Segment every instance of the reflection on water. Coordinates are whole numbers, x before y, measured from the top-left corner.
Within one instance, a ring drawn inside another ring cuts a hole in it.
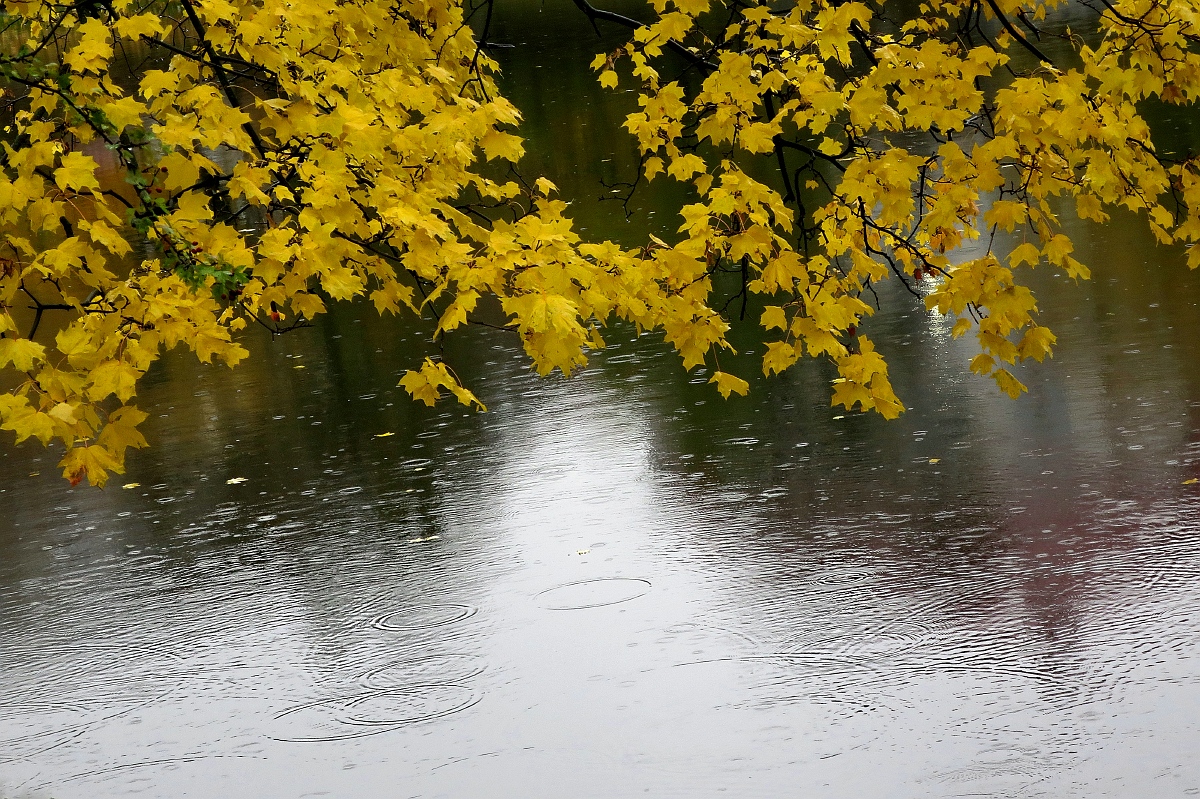
[[[1190,796],[1200,792],[1200,485],[1185,482],[1200,476],[1200,281],[1123,219],[1075,237],[1097,279],[1077,288],[1048,271],[1037,276],[1041,305],[1062,343],[1054,362],[1024,370],[1031,394],[1012,403],[964,371],[970,344],[948,340],[946,323],[897,296],[871,324],[911,411],[894,423],[828,409],[828,370],[815,363],[755,384],[750,398],[723,402],[651,336],[611,348],[574,381],[530,377],[514,340],[490,331],[448,343],[448,356],[493,412],[415,406],[394,384],[426,342],[364,308],[343,309],[314,329],[250,343],[256,357],[232,372],[170,357],[153,369],[140,399],[153,449],[131,456],[128,489],[69,489],[55,473],[56,455],[25,444],[0,458],[0,797],[217,796],[623,797],[628,796]],[[658,224],[643,217],[629,223],[593,203],[584,221],[599,228]],[[546,165],[569,196],[597,178],[586,166],[577,183]],[[746,340],[739,369],[752,374],[755,344]],[[571,112],[617,114],[619,109],[575,105]]]
[[[255,346],[260,357],[233,372],[168,359],[141,401],[155,412],[154,447],[131,462],[130,489],[70,490],[52,472],[53,456],[28,446],[5,455],[0,555],[0,793],[6,797],[180,796],[193,792],[234,797],[336,795],[472,796],[783,796],[803,785],[819,796],[1186,796],[1200,789],[1193,753],[1200,742],[1200,490],[1200,421],[1194,276],[1134,260],[1132,245],[1104,279],[1059,295],[1048,274],[1041,290],[1065,345],[1054,363],[1026,371],[1032,394],[1014,404],[961,374],[964,352],[939,339],[941,322],[913,311],[879,318],[913,409],[894,424],[829,410],[822,367],[811,363],[784,380],[759,381],[750,399],[725,403],[687,379],[653,337],[615,347],[575,381],[539,380],[526,374],[514,340],[481,332],[457,354],[493,412],[415,407],[394,388],[408,331],[346,311],[319,328]]]

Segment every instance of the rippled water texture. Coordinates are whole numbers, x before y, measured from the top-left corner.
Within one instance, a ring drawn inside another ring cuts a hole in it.
[[[409,333],[348,312],[298,336],[257,344],[259,357],[233,373],[170,359],[141,402],[156,411],[152,450],[133,458],[126,489],[68,490],[41,449],[25,446],[2,457],[0,556],[0,795],[7,798],[396,796],[455,797],[793,796],[866,797],[1129,797],[1194,795],[1200,788],[1200,526],[1200,408],[1196,371],[1195,277],[1142,262],[1152,280],[1100,283],[1075,290],[1076,305],[1053,321],[1065,341],[1055,363],[1027,371],[1031,395],[1014,404],[961,374],[967,352],[938,342],[943,322],[914,310],[878,319],[912,409],[895,424],[829,410],[819,366],[755,385],[751,399],[726,403],[686,379],[654,339],[615,347],[575,381],[539,380],[525,373],[512,341],[480,333],[462,354],[492,413],[414,407],[393,388]]]
[[[69,488],[54,472],[55,454],[5,443],[0,462],[0,793],[6,799],[153,797],[804,797],[1178,797],[1200,793],[1200,498],[1200,408],[1200,280],[1123,220],[1076,234],[1096,281],[1076,287],[1047,271],[1037,275],[1040,304],[1062,343],[1053,362],[1022,372],[1031,394],[1012,403],[966,372],[970,343],[949,341],[948,324],[896,293],[869,325],[911,410],[893,424],[828,408],[828,371],[816,363],[753,385],[750,398],[723,402],[654,338],[616,344],[574,381],[530,377],[514,340],[483,331],[449,344],[448,355],[492,412],[417,407],[394,384],[427,345],[409,331],[359,308],[341,309],[317,328],[251,344],[255,357],[233,372],[171,357],[153,370],[140,397],[153,449],[131,456],[130,473],[103,491]],[[523,106],[547,114],[561,75],[516,65],[507,79],[524,82]],[[619,123],[618,102],[574,109],[591,125]],[[747,340],[727,368],[754,375],[754,343]],[[510,27],[496,41],[524,41]]]

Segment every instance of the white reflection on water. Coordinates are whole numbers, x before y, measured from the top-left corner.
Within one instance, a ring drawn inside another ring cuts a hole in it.
[[[1193,761],[1200,707],[1200,554],[1194,497],[1125,484],[1122,471],[1088,460],[1093,447],[1052,424],[993,448],[986,425],[949,430],[936,412],[916,417],[883,448],[838,422],[797,428],[769,396],[693,427],[687,412],[665,417],[657,395],[632,392],[597,373],[568,384],[515,381],[488,418],[433,413],[401,435],[378,439],[380,404],[310,393],[308,403],[340,402],[340,422],[314,440],[306,419],[258,444],[251,428],[289,398],[257,393],[263,405],[223,408],[226,435],[246,442],[227,465],[262,493],[195,477],[185,448],[167,449],[146,490],[103,493],[41,489],[63,502],[52,515],[16,510],[6,538],[0,588],[1,792],[16,797],[206,794],[238,797],[336,795],[491,796],[791,795],[799,783],[827,796],[1182,796],[1200,785]],[[985,445],[1006,466],[1004,495],[960,474]],[[1150,438],[1155,452],[1174,451],[1181,467],[1196,462],[1195,446]],[[944,485],[927,453],[938,452],[961,478]],[[705,449],[680,452],[707,427]],[[158,435],[187,436],[186,418]]]

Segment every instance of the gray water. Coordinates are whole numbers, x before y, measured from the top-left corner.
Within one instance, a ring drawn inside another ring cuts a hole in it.
[[[908,413],[893,423],[828,407],[829,368],[811,362],[780,378],[754,380],[750,397],[724,402],[654,336],[621,336],[577,378],[543,380],[531,375],[513,337],[473,330],[446,353],[491,411],[413,405],[395,383],[428,347],[419,333],[357,305],[340,309],[316,328],[248,342],[254,357],[234,371],[171,356],[152,371],[139,397],[153,449],[130,455],[129,473],[102,491],[68,487],[54,468],[58,453],[5,441],[0,467],[0,790],[5,799],[127,796],[272,797],[1170,797],[1200,794],[1200,484],[1200,391],[1200,279],[1127,218],[1074,232],[1096,280],[1077,286],[1048,270],[1033,276],[1047,322],[1061,337],[1055,360],[1022,372],[1031,393],[1014,403],[966,371],[970,342],[948,340],[949,323],[895,292],[866,328],[888,356]],[[597,158],[590,127],[619,121],[625,96],[569,102],[574,141],[554,107],[569,73],[508,57],[508,91],[558,139],[532,152],[531,171],[546,171],[573,197],[583,225],[606,235],[670,226],[668,196],[642,195],[634,220],[596,199],[595,182],[620,176],[624,144],[615,137]],[[565,13],[536,28],[541,50],[591,59],[571,25]],[[502,18],[496,39],[519,43],[535,34]],[[747,333],[738,372],[753,375],[756,345]]]

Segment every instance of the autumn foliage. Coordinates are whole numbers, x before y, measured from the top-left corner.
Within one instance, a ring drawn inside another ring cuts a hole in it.
[[[1006,366],[1048,356],[1056,338],[1036,321],[1036,298],[1017,279],[1019,269],[1048,263],[1074,278],[1088,277],[1059,221],[1063,212],[1102,222],[1113,205],[1142,214],[1161,242],[1200,241],[1200,169],[1195,161],[1160,158],[1141,110],[1147,103],[1189,105],[1200,92],[1200,6],[1192,0],[1099,0],[1086,31],[1055,26],[1056,2],[989,0],[738,2],[655,0],[640,21],[575,1],[595,23],[628,27],[628,43],[593,62],[601,85],[637,88],[641,106],[624,125],[641,152],[639,181],[674,180],[694,187],[674,239],[621,244],[581,239],[552,183],[503,166],[521,160],[520,112],[496,90],[495,63],[466,21],[486,16],[456,0],[80,0],[75,3],[3,0],[0,67],[6,125],[0,157],[0,368],[6,374],[0,420],[17,438],[62,442],[64,476],[101,485],[144,440],[137,427],[146,415],[131,405],[139,380],[164,351],[186,346],[202,361],[234,365],[247,355],[237,336],[250,323],[282,330],[318,317],[330,302],[366,297],[380,311],[425,319],[434,338],[450,334],[490,306],[520,338],[537,372],[576,371],[618,321],[663,333],[688,369],[705,366],[721,394],[745,393],[747,382],[719,368],[729,326],[713,283],[721,271],[740,276],[740,291],[763,295],[764,373],[779,373],[807,356],[835,363],[834,403],[895,416],[902,411],[884,360],[859,326],[872,313],[875,283],[900,279],[932,309],[957,316],[954,335],[974,334],[980,351],[969,367],[1015,397],[1024,389]],[[417,357],[401,385],[431,405],[446,390],[464,404],[482,406],[444,361]],[[1020,245],[963,258],[960,244],[1011,232]],[[1038,46],[1043,34],[1057,37],[1057,63]]]

